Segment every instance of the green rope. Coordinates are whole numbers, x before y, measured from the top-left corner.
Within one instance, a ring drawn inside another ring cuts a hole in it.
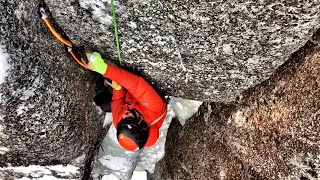
[[[111,0],[112,12],[113,19],[114,29],[115,39],[117,48],[117,52],[120,64],[121,65],[122,65],[122,61],[120,53],[120,48],[118,36],[118,32],[116,20],[115,9],[114,0]]]

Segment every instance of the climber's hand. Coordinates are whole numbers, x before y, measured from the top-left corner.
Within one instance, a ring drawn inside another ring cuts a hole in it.
[[[83,61],[86,66],[87,69],[97,72],[103,75],[105,74],[107,67],[107,65],[101,57],[102,56],[98,53],[96,52],[92,52],[90,53],[86,53],[87,58],[89,62],[87,63],[86,63]]]

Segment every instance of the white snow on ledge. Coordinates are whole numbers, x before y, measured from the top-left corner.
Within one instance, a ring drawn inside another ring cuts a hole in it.
[[[5,77],[7,76],[8,72],[9,68],[10,70],[10,65],[8,63],[9,55],[4,51],[4,47],[0,45],[0,83],[1,85],[4,81],[5,83]]]
[[[0,168],[0,171],[4,171],[7,170],[12,171],[16,173],[22,173],[26,176],[18,180],[27,180],[31,179],[44,180],[63,180],[63,178],[70,179],[70,177],[75,177],[79,175],[79,168],[71,165],[64,166],[62,165],[46,166],[32,165],[26,166],[28,167],[20,166],[14,167],[10,166],[8,167]],[[55,174],[61,177],[62,177],[62,178],[57,178],[53,175]],[[26,177],[31,177],[29,178]]]
[[[178,119],[181,125],[183,126],[189,118],[191,118],[197,111],[198,113],[199,108],[202,104],[203,103],[202,101],[190,100],[177,97],[170,96],[170,102],[169,102],[172,106],[176,116]]]

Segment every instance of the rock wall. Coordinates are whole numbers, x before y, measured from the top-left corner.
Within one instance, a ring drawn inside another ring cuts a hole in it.
[[[1,96],[0,107],[0,161],[1,167],[10,166],[39,165],[72,164],[82,168],[89,150],[95,143],[101,129],[100,122],[102,115],[98,113],[92,101],[95,90],[95,82],[97,78],[93,73],[84,70],[66,56],[63,47],[52,36],[37,15],[36,9],[38,1],[0,1],[0,42],[10,56],[8,62],[11,67],[5,82],[1,84],[0,92]],[[7,176],[2,177],[0,172],[0,179]]]
[[[183,1],[130,0],[126,1],[115,1],[123,63],[123,67],[135,69],[160,90],[166,94],[190,99],[214,101],[223,101],[236,96],[241,92],[263,81],[270,76],[272,72],[287,60],[290,54],[303,45],[319,27],[319,15],[320,3],[316,1],[295,1],[285,2],[255,1],[237,2],[225,1],[217,2]],[[1,84],[0,117],[0,166],[37,164],[41,165],[66,164],[77,164],[78,157],[84,157],[79,164],[90,166],[90,160],[99,135],[102,131],[101,124],[102,115],[96,110],[91,100],[95,93],[95,81],[101,77],[94,73],[83,70],[73,61],[66,57],[62,46],[49,32],[38,17],[36,10],[39,1],[0,0],[0,43],[10,56],[9,61],[11,68],[5,82]],[[84,44],[90,48],[99,52],[112,63],[118,64],[116,53],[112,20],[109,1],[103,0],[88,1],[82,0],[76,1],[48,0],[47,3],[57,24],[59,24],[76,44]],[[240,162],[245,155],[234,158],[230,155],[231,161]]]
[[[138,0],[128,0],[126,1],[115,1],[120,44],[124,66],[132,67],[140,72],[150,81],[156,84],[159,89],[170,95],[189,99],[213,101],[222,101],[237,96],[241,92],[260,83],[266,79],[282,64],[287,60],[290,55],[305,44],[320,26],[320,1],[314,1],[222,1],[198,1],[190,0],[184,1]],[[114,35],[110,1],[104,0],[89,1],[85,0],[74,1],[68,0],[48,0],[47,3],[57,21],[66,31],[72,39],[77,40],[100,52],[114,63],[118,62],[114,39]]]
[[[309,42],[306,46],[291,56],[290,60],[282,66],[267,80],[261,84],[246,91],[232,101],[221,103],[207,103],[201,107],[199,112],[182,127],[177,123],[171,124],[166,146],[166,157],[157,165],[154,179],[283,179],[319,179],[320,175],[319,167],[320,147],[320,141],[319,137],[320,129],[318,125],[320,114],[320,44],[319,35],[314,37],[314,43]]]

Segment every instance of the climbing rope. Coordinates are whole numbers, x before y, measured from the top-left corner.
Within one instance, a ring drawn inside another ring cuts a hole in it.
[[[117,51],[118,57],[120,64],[121,65],[122,65],[122,61],[120,52],[120,48],[118,36],[118,32],[116,19],[115,10],[114,0],[111,0],[111,7],[113,19],[114,29],[115,39]]]

